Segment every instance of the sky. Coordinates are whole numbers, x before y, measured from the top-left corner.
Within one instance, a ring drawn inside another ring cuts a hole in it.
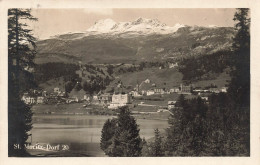
[[[233,17],[236,10],[231,8],[205,9],[197,9],[165,8],[122,8],[87,8],[85,9],[33,9],[31,14],[39,19],[37,20],[39,21],[30,23],[30,25],[34,31],[34,36],[40,39],[45,39],[55,35],[62,34],[70,32],[75,32],[86,31],[90,27],[97,21],[101,19],[105,19],[110,18],[117,22],[122,22],[133,21],[140,17],[144,18],[153,19],[158,19],[162,23],[164,23],[169,26],[173,26],[177,23],[194,26],[195,25],[202,26],[206,26],[213,25],[225,27],[232,26],[233,28],[234,24]]]

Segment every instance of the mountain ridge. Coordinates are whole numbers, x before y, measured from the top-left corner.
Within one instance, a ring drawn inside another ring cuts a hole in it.
[[[143,61],[160,60],[186,58],[190,56],[195,56],[205,54],[210,54],[222,50],[226,50],[230,49],[235,31],[233,27],[217,27],[215,26],[209,27],[178,25],[175,30],[171,29],[167,32],[161,33],[161,28],[167,28],[169,27],[155,19],[146,19],[140,18],[130,23],[117,23],[110,19],[98,22],[87,31],[83,32],[69,33],[56,36],[45,40],[41,40],[37,42],[37,50],[36,63],[58,62],[73,63],[80,61],[84,63],[133,63]],[[100,23],[108,22],[109,26],[103,31],[99,32],[93,30],[99,30]],[[146,25],[153,28],[147,29],[146,30]],[[123,30],[121,28],[126,25]],[[133,31],[134,28],[137,31]]]

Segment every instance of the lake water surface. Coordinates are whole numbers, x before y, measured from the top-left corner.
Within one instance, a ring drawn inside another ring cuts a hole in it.
[[[66,156],[105,156],[103,152],[99,146],[101,136],[101,132],[103,125],[108,118],[114,118],[111,116],[106,116],[84,115],[81,116],[77,115],[45,115],[35,114],[33,117],[33,129],[31,130],[32,136],[27,140],[33,144],[39,143],[50,144],[66,144],[70,146],[70,149]],[[158,128],[162,132],[164,132],[164,129],[167,128],[168,124],[166,120],[156,120],[138,119],[137,124],[139,125],[141,138],[149,139],[154,136],[154,129]],[[48,153],[43,152],[39,151],[38,152],[32,151],[28,151],[36,155],[48,156]],[[63,156],[65,155],[60,155],[56,154],[56,156]]]

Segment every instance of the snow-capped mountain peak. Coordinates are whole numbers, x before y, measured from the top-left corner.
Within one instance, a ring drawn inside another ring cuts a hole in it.
[[[99,34],[106,33],[115,34],[126,33],[151,34],[166,34],[176,32],[179,28],[184,27],[184,25],[178,24],[172,27],[160,22],[158,19],[139,18],[131,22],[118,22],[118,23],[111,19],[100,20],[96,22],[93,26],[88,29],[87,28],[87,32],[94,32]]]
[[[95,24],[91,27],[86,31],[90,31],[105,32],[109,32],[116,23],[116,22],[111,19],[103,19],[105,20],[100,20],[96,22],[95,23]]]

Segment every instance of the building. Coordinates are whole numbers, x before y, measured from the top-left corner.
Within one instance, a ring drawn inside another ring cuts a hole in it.
[[[47,91],[43,91],[42,94],[42,96],[46,97],[47,95]]]
[[[154,90],[155,94],[164,94],[165,92],[166,91],[162,88],[157,88],[155,89]]]
[[[139,97],[143,95],[138,94],[140,93],[136,91],[132,91],[128,93],[130,94],[134,97]]]
[[[201,96],[201,99],[207,101],[208,101],[208,96]]]
[[[190,85],[186,86],[182,84],[180,85],[180,89],[179,93],[184,94],[191,94],[192,92],[192,86]]]
[[[98,95],[98,98],[99,104],[106,105],[112,102],[112,96],[109,94],[100,94],[102,95]]]
[[[222,87],[221,89],[221,93],[222,92],[226,93],[228,88],[226,87]]]
[[[42,96],[38,96],[37,99],[37,104],[43,104],[44,102],[44,97]]]
[[[87,101],[91,101],[91,96],[86,94],[83,96],[83,99]]]
[[[213,93],[220,93],[220,90],[217,88],[209,88],[209,91]]]
[[[155,93],[155,91],[153,90],[147,90],[146,95],[148,96],[156,94]]]
[[[177,101],[168,101],[168,110],[175,108],[175,105]]]
[[[143,82],[148,83],[152,82],[148,79],[147,79]]]
[[[193,88],[193,92],[200,93],[200,92],[204,92],[204,90],[199,87],[198,87],[194,89]]]
[[[54,93],[60,93],[61,92],[60,89],[61,88],[55,87],[54,89]]]
[[[179,87],[175,87],[170,89],[170,93],[178,93],[180,91]]]
[[[110,109],[115,109],[119,107],[125,106],[131,104],[132,100],[131,101],[131,96],[127,94],[113,94],[112,97],[112,101],[108,107]]]
[[[77,97],[71,97],[73,98],[68,98],[66,101],[66,103],[70,103],[77,102],[75,103],[79,102],[79,99]]]
[[[208,100],[209,102],[209,98],[211,94],[212,93],[207,92],[209,93],[200,93],[200,96],[202,100],[203,100],[207,103],[209,103]]]
[[[56,95],[60,97],[65,97],[66,95],[66,93],[64,92],[60,92]]]
[[[175,63],[171,63],[169,64],[169,68],[173,68],[178,67],[178,63],[177,62]]]
[[[70,99],[75,101],[76,102],[83,101],[84,99],[84,95],[87,93],[82,89],[78,91],[75,89],[74,89],[69,93],[69,97]]]
[[[31,104],[35,104],[36,103],[36,99],[35,98],[30,96],[25,96],[25,94],[22,98],[22,101],[24,101],[24,103],[30,105]]]

